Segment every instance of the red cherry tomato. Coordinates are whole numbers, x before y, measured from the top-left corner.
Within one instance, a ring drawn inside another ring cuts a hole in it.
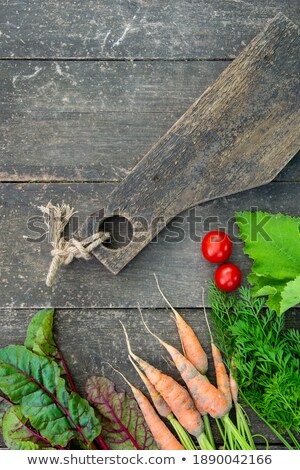
[[[242,274],[240,270],[236,265],[230,263],[226,263],[221,265],[216,269],[214,277],[217,287],[222,290],[226,292],[230,292],[236,289],[241,284]]]
[[[220,263],[226,261],[230,256],[232,252],[232,243],[229,237],[225,232],[217,231],[212,231],[207,233],[204,238],[202,242],[202,253],[205,259],[212,263]]]

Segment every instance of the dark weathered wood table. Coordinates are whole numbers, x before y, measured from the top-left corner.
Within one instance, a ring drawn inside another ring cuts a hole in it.
[[[136,307],[138,303],[145,309],[145,318],[164,339],[178,345],[174,322],[156,288],[153,272],[157,274],[165,292],[208,346],[208,335],[202,311],[201,288],[206,286],[215,269],[201,259],[199,237],[210,228],[225,227],[232,234],[234,211],[258,207],[263,210],[299,216],[300,176],[300,153],[280,174],[275,181],[261,188],[207,203],[183,214],[153,242],[116,277],[97,261],[77,261],[60,271],[57,283],[51,288],[46,288],[44,281],[50,261],[50,246],[42,235],[43,226],[37,205],[66,201],[79,211],[73,227],[101,205],[101,201],[114,188],[141,157],[262,28],[267,19],[282,11],[296,23],[300,24],[300,5],[298,0],[231,0],[115,1],[43,0],[38,2],[29,0],[12,2],[5,0],[0,2],[1,131],[0,242],[0,311],[1,317],[0,346],[23,341],[27,322],[40,307],[51,306],[56,308],[56,336],[80,391],[90,374],[106,374],[122,384],[103,362],[108,361],[122,369],[134,383],[141,385],[128,360],[119,320],[124,321],[138,351],[143,351],[143,356],[176,377],[166,354],[144,330]],[[232,259],[247,273],[250,264],[243,254],[241,244],[236,242]],[[274,446],[279,443],[252,414],[253,431],[266,432]],[[286,316],[291,324],[296,324],[297,308]],[[178,233],[186,235],[177,240]]]

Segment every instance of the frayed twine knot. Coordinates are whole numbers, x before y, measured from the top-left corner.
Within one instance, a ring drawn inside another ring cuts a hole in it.
[[[80,241],[74,238],[68,240],[64,238],[64,231],[71,218],[76,212],[73,208],[66,204],[54,205],[50,202],[45,206],[40,206],[39,208],[43,214],[45,223],[48,227],[50,242],[53,247],[51,254],[53,258],[49,268],[46,280],[46,284],[48,287],[52,286],[57,274],[58,269],[62,265],[67,265],[72,262],[74,258],[88,260],[92,258],[91,252],[98,246],[110,238],[110,234],[103,232],[95,232],[92,236]]]

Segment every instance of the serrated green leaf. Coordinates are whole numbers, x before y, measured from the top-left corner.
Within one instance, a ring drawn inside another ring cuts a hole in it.
[[[282,292],[282,299],[280,303],[280,309],[281,313],[285,312],[285,311],[294,306],[300,303],[300,275],[293,279],[295,280],[288,282]]]
[[[299,301],[299,294],[297,294],[297,284],[288,284],[300,275],[300,218],[292,217],[280,214],[275,215],[262,212],[236,212],[236,220],[240,230],[240,238],[245,242],[244,251],[250,258],[254,260],[252,267],[252,273],[247,277],[252,287],[252,294],[255,296],[263,296],[268,295],[267,303],[268,307],[281,314],[289,308],[295,306]]]
[[[257,290],[256,291],[256,295],[259,296],[274,295],[278,292],[276,288],[272,286],[268,285],[266,285],[261,288]]]
[[[102,436],[111,449],[124,450],[147,449],[156,450],[157,446],[140,409],[135,399],[127,395],[125,391],[117,392],[114,383],[104,377],[91,377],[86,384],[86,390],[88,399],[96,408],[100,413],[100,417],[102,428]]]
[[[99,435],[101,428],[92,408],[88,402],[75,393],[68,393],[65,386],[65,381],[60,376],[59,368],[55,362],[31,352],[23,346],[8,346],[0,351],[0,391],[9,397],[12,402],[20,405],[23,415],[28,418],[35,429],[54,446],[59,445],[65,447],[71,439],[76,438],[88,445]]]
[[[49,445],[51,444],[30,427],[29,420],[22,415],[21,407],[17,405],[18,406],[13,406],[8,409],[3,418],[3,438],[6,445],[9,449],[16,450],[31,450],[54,449]]]
[[[280,214],[273,215],[268,213],[260,212],[240,212],[236,214],[241,239],[245,242],[245,247],[244,251],[248,256],[254,260],[253,267],[253,272],[259,275],[270,277],[279,280],[289,280],[293,279],[299,274],[300,266],[300,234],[299,229],[300,219]],[[266,221],[264,225],[259,225]]]

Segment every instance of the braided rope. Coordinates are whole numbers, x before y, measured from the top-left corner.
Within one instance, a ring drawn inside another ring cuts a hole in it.
[[[74,238],[67,240],[64,237],[64,230],[72,216],[77,212],[67,204],[54,205],[50,202],[45,206],[40,206],[39,208],[43,214],[45,223],[48,227],[50,238],[50,242],[53,247],[51,254],[53,258],[50,265],[46,280],[46,286],[52,286],[57,275],[58,270],[61,265],[67,265],[71,263],[74,258],[88,260],[92,258],[92,251],[110,237],[110,233],[99,232],[95,233],[90,237],[81,241]]]

